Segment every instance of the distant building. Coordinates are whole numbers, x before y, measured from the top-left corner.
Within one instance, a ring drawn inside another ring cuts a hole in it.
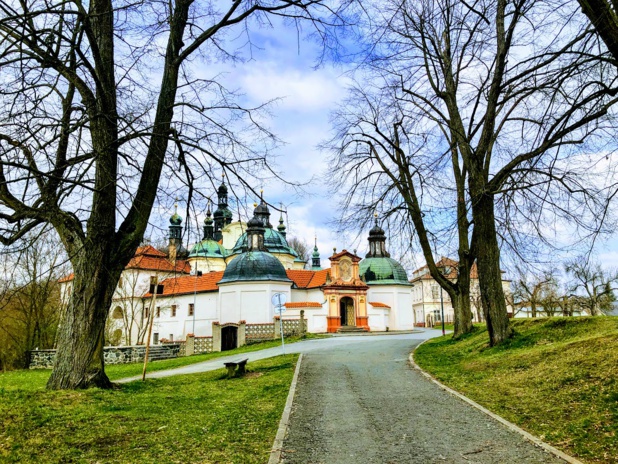
[[[454,312],[449,295],[438,284],[429,273],[429,269],[426,265],[413,272],[411,283],[413,285],[412,292],[412,304],[417,326],[431,327],[436,324],[441,322],[441,299],[444,309],[444,321],[451,324],[454,320]],[[475,262],[470,269],[470,291],[471,309],[474,322],[482,322],[484,318],[480,298],[477,266]],[[458,261],[443,257],[435,264],[438,268],[443,269],[446,277],[455,283],[458,275]],[[503,279],[502,283],[507,305],[507,311],[512,318],[513,308],[511,302],[510,280]]]

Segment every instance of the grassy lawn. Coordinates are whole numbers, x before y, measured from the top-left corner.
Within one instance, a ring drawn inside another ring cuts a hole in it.
[[[521,320],[511,321],[516,335],[501,347],[489,348],[487,330],[481,327],[457,342],[448,336],[431,340],[418,348],[414,355],[415,361],[424,369],[449,386],[558,448],[586,462],[595,463],[618,463],[618,317],[583,317]]]
[[[266,463],[291,382],[297,355],[285,355],[248,364],[249,372],[245,377],[226,380],[224,370],[128,383],[110,391],[95,389],[80,391],[45,391],[44,386],[49,371],[19,371],[3,374],[0,392],[0,461],[12,463],[189,463]]]
[[[147,372],[152,372],[176,368],[217,358],[280,346],[281,339],[246,345],[231,351],[210,353],[149,362]],[[37,370],[23,370],[0,373],[0,391],[21,390],[27,389],[36,390],[44,387],[51,373],[51,369],[41,369]],[[110,380],[114,381],[124,378],[142,375],[143,363],[134,363],[132,364],[106,365],[104,369]],[[287,344],[309,339],[326,337],[319,334],[307,334],[303,337],[286,337],[285,342]]]

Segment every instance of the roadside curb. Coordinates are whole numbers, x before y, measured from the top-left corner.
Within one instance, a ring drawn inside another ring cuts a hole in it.
[[[505,426],[510,430],[519,434],[532,443],[550,453],[570,464],[584,464],[584,463],[544,442],[542,440],[496,414],[490,411],[484,407],[458,392],[443,384],[416,364],[413,357],[414,352],[420,346],[428,340],[424,340],[423,342],[417,345],[409,355],[409,361],[410,365],[428,379],[447,392],[465,402],[499,422]]]
[[[298,378],[303,355],[302,352],[299,356],[294,374],[287,399],[279,425],[277,433],[270,454],[268,464],[277,464],[280,462],[283,443],[287,430],[292,406],[298,379]]]

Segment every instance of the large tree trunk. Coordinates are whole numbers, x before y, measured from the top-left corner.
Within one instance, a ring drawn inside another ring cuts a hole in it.
[[[460,286],[455,298],[451,297],[454,313],[454,332],[453,337],[457,338],[473,330],[469,285],[470,284]]]
[[[103,354],[105,323],[120,271],[110,271],[109,258],[110,253],[102,253],[84,252],[77,262],[72,292],[67,310],[59,328],[57,352],[53,370],[47,384],[47,389],[72,389],[96,387],[109,389],[112,385],[104,371],[104,359]]]
[[[476,250],[480,292],[489,334],[491,346],[499,344],[510,337],[511,333],[502,283],[502,277],[500,267],[500,252],[497,240],[497,234],[495,226],[494,209],[494,199],[492,194],[481,194],[477,196],[473,196],[472,211],[475,228],[475,233],[479,233]]]

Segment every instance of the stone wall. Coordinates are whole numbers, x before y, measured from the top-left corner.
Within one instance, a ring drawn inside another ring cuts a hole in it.
[[[105,364],[119,364],[143,362],[146,348],[143,344],[138,346],[128,346],[104,347],[104,354]],[[30,369],[43,369],[52,368],[55,357],[55,350],[35,350],[30,352],[30,360],[29,365]],[[165,344],[151,346],[149,350],[149,361],[163,359],[175,358],[179,356],[180,347],[180,343],[167,343]]]

